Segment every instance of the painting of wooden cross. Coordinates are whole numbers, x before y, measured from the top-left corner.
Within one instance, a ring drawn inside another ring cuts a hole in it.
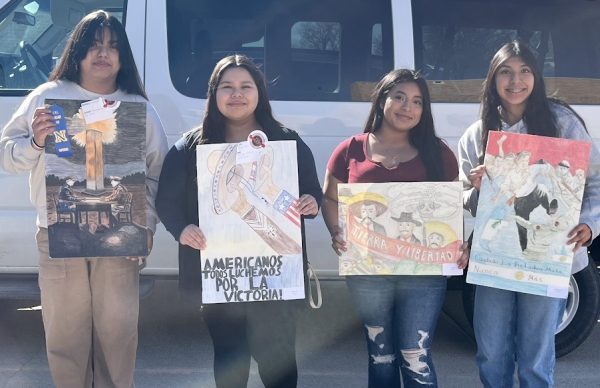
[[[90,123],[86,122],[81,111],[75,115],[74,120],[81,120],[79,124],[83,124],[83,129],[74,135],[73,139],[78,146],[86,148],[86,189],[89,191],[104,191],[104,169],[103,148],[104,144],[111,144],[116,140],[117,132],[116,112],[121,102],[112,102],[106,101],[105,106],[107,117],[102,120],[96,121]]]

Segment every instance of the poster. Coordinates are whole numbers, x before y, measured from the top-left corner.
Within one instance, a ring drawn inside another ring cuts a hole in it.
[[[462,186],[459,182],[413,182],[409,183],[372,183],[338,184],[339,222],[348,249],[339,257],[340,275],[462,275],[456,264],[462,242],[463,226]]]
[[[567,297],[573,257],[572,246],[566,245],[568,232],[578,223],[589,160],[590,144],[585,142],[554,138],[490,131],[484,162],[487,174],[483,178],[480,191],[467,282],[502,289],[561,298]]]
[[[45,149],[45,172],[47,213],[49,237],[49,257],[54,258],[144,256],[148,254],[146,223],[145,151],[146,123],[146,108],[144,103],[109,101],[101,99],[90,101],[66,100],[45,100],[51,109],[57,128],[53,135],[48,136]]]
[[[296,150],[296,141],[267,141],[254,138],[245,143],[198,145],[197,150],[199,225],[206,238],[207,244],[206,249],[201,251],[202,279],[202,303],[222,303],[304,299],[304,287],[301,221],[295,207],[299,195]]]

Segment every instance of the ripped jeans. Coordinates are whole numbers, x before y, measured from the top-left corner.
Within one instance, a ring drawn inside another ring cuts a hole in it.
[[[346,280],[356,308],[363,321],[369,355],[369,388],[383,387],[388,388],[400,388],[400,375],[402,378],[404,388],[417,387],[437,387],[437,379],[431,355],[431,344],[440,311],[442,307],[446,290],[446,278],[442,276],[347,276]]]

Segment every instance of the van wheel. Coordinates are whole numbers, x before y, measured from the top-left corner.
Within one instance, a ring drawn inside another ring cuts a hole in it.
[[[598,316],[600,309],[600,277],[593,259],[590,257],[588,267],[570,277],[569,294],[566,308],[555,338],[556,356],[561,357],[571,352],[579,346],[591,333],[597,322]]]
[[[555,339],[556,357],[559,358],[571,352],[584,342],[591,333],[596,324],[600,310],[600,276],[593,259],[590,257],[588,267],[570,277],[569,292],[566,309],[556,335]],[[473,318],[473,311],[475,292],[475,286],[471,284],[465,283],[463,289],[462,297],[463,301],[463,308],[466,316],[472,328]]]

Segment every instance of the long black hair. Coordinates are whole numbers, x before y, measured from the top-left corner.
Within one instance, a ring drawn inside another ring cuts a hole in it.
[[[98,10],[87,15],[76,25],[65,47],[58,64],[49,76],[49,80],[67,80],[81,84],[80,64],[97,39],[102,40],[103,33],[105,28],[111,32],[112,38],[116,40],[119,56],[120,67],[116,81],[119,88],[128,93],[142,96],[148,99],[137,70],[130,45],[124,27],[116,17],[103,10]]]
[[[442,156],[442,140],[436,135],[434,125],[431,108],[431,99],[426,81],[418,72],[407,69],[398,69],[392,71],[387,74],[378,82],[372,95],[372,104],[371,109],[364,127],[364,132],[369,133],[378,131],[381,127],[384,115],[383,112],[383,107],[391,89],[398,84],[410,82],[415,83],[418,87],[422,96],[422,103],[423,109],[419,123],[409,131],[409,141],[418,151],[419,155],[425,166],[427,174],[427,179],[431,181],[442,181],[446,180],[445,168]]]
[[[533,90],[528,98],[523,116],[523,120],[529,134],[553,137],[558,137],[560,134],[555,117],[550,108],[550,100],[546,95],[545,83],[534,52],[524,43],[517,40],[505,44],[496,52],[490,63],[486,78],[483,85],[481,110],[482,128],[482,144],[485,152],[489,130],[501,130],[501,118],[499,110],[501,106],[501,101],[496,86],[496,76],[499,69],[509,58],[518,57],[531,69],[534,79]]]
[[[232,68],[242,68],[248,71],[257,87],[258,95],[258,103],[254,113],[256,120],[269,139],[277,140],[281,138],[281,134],[286,131],[281,123],[274,118],[267,93],[265,78],[262,72],[251,59],[246,56],[237,54],[222,58],[215,66],[208,83],[207,99],[206,104],[202,127],[195,130],[189,133],[190,138],[194,144],[215,143],[225,143],[225,118],[218,108],[216,101],[216,94],[217,88],[225,71]]]

